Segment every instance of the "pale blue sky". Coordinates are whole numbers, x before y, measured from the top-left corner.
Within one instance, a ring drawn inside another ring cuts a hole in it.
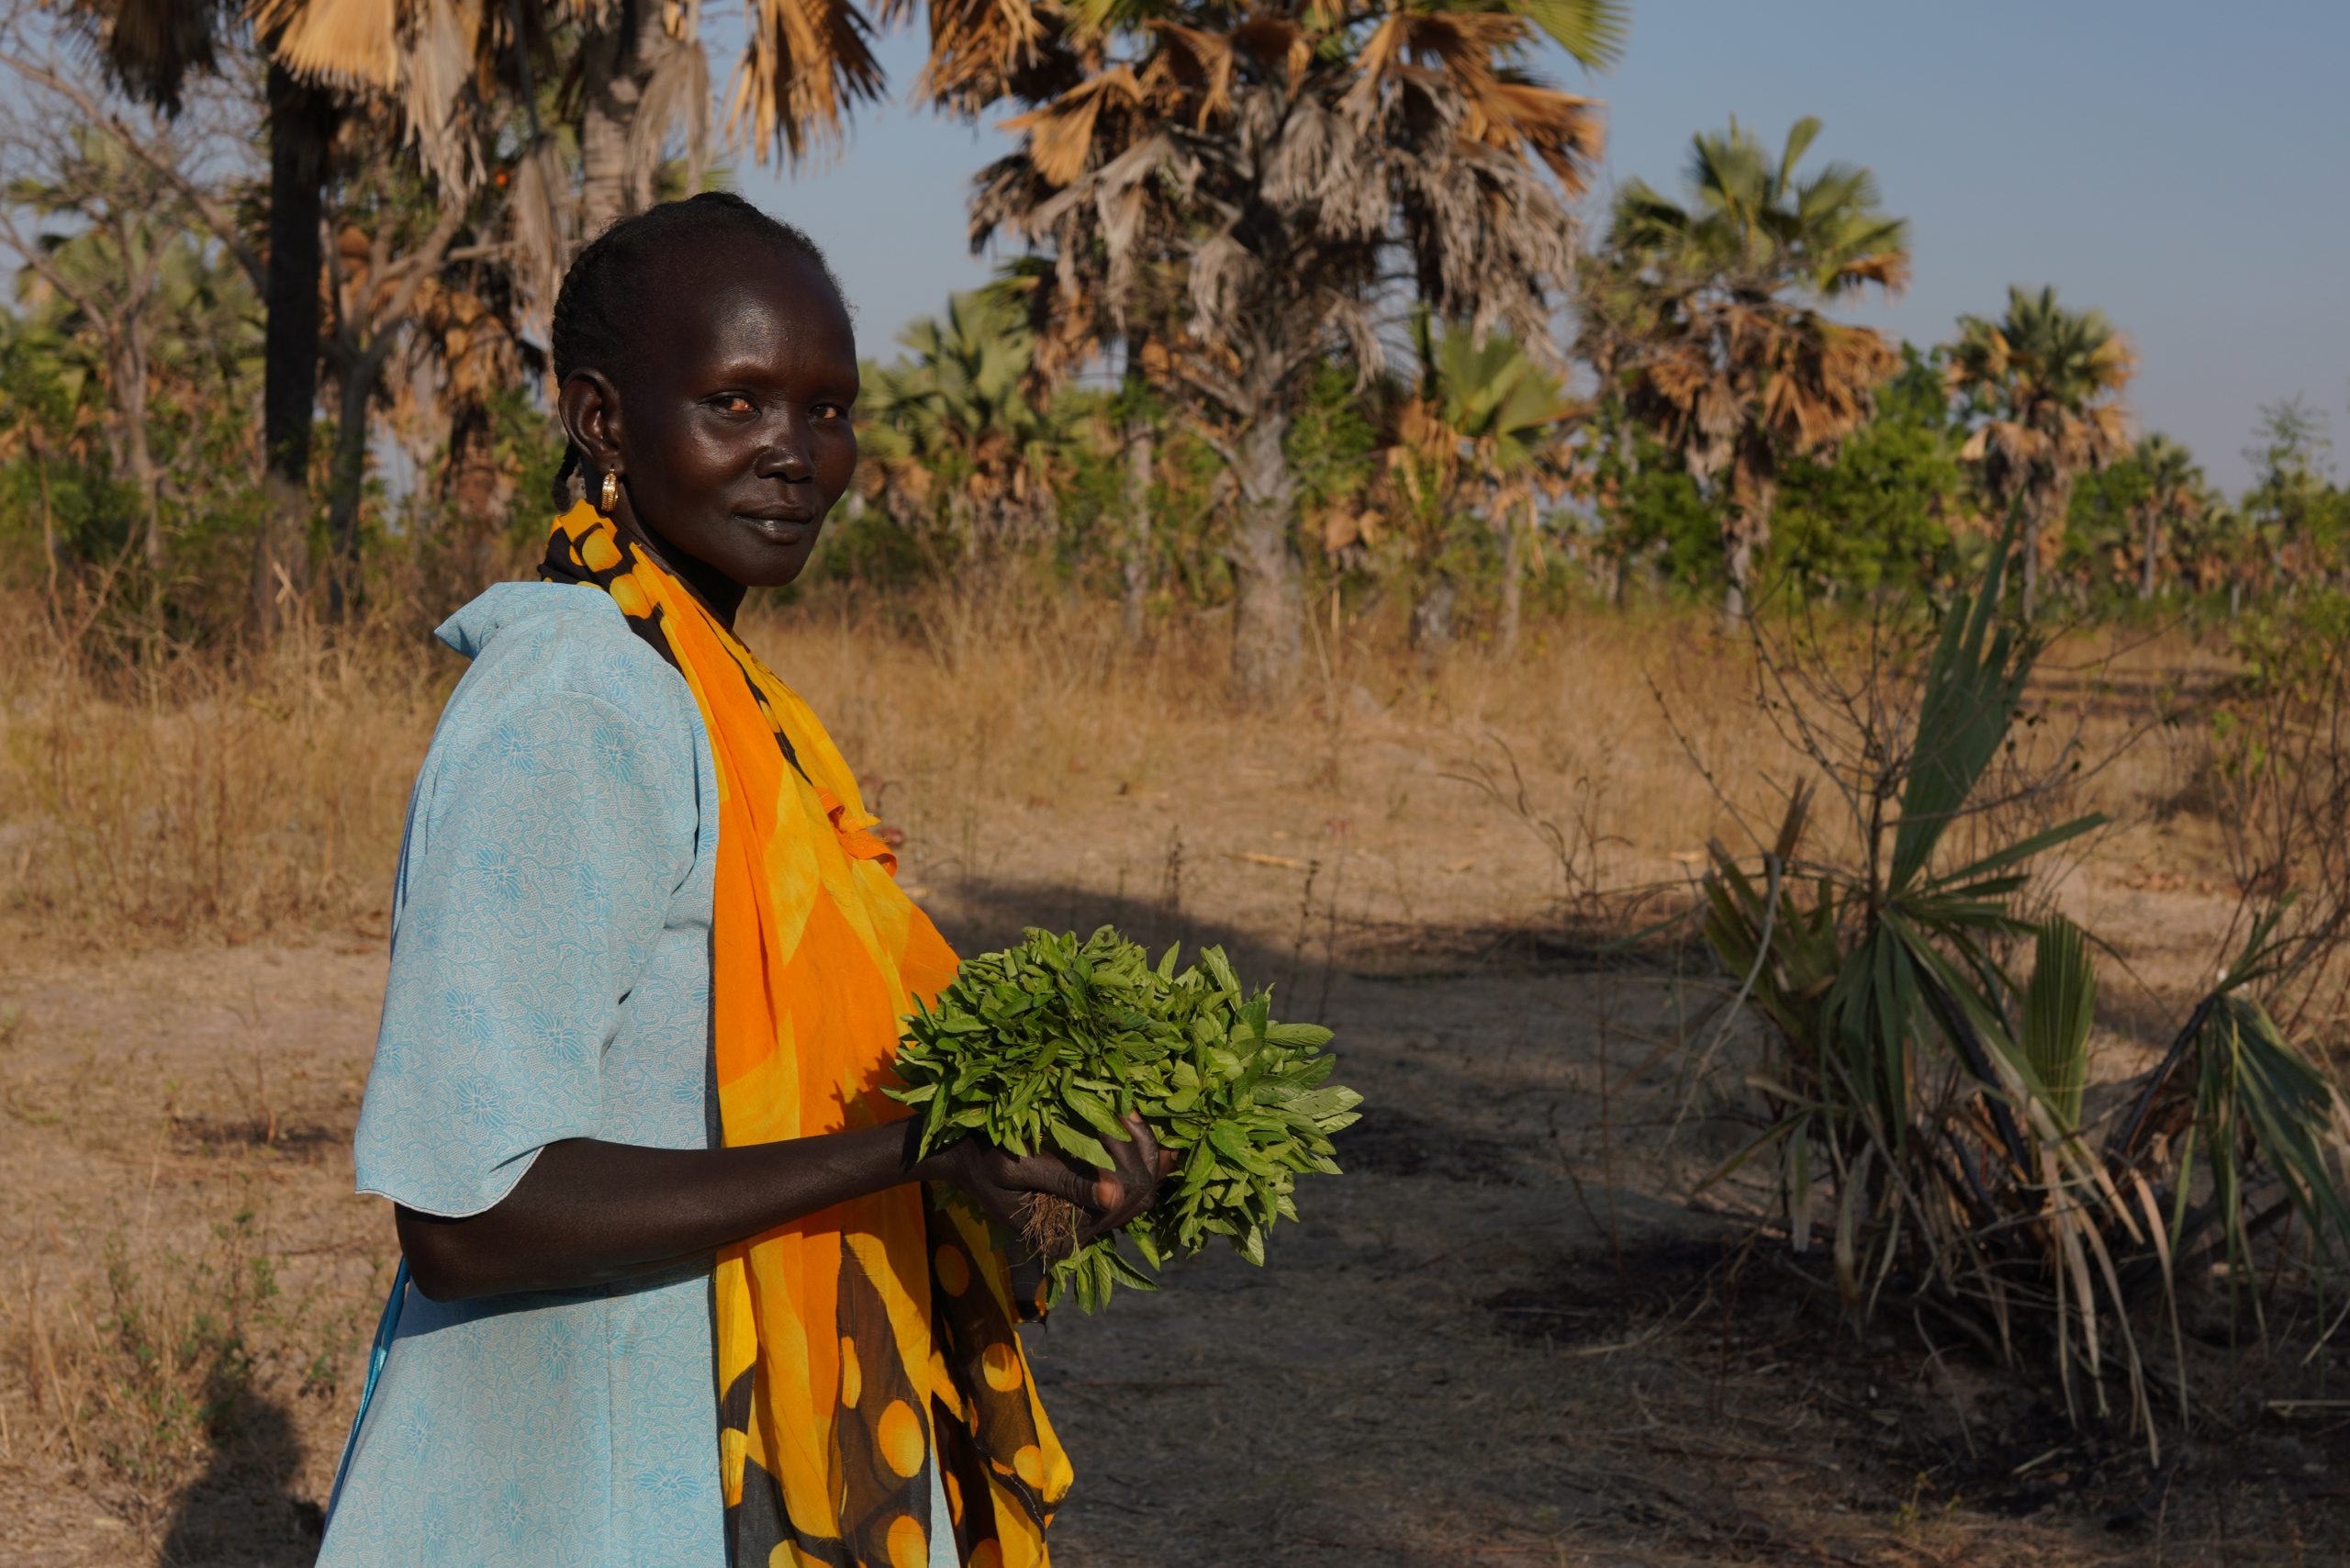
[[[1796,117],[1818,114],[1826,127],[1811,158],[1858,161],[1876,170],[1889,209],[1912,218],[1916,278],[1902,299],[1854,314],[1924,343],[1946,338],[1959,312],[1998,313],[2009,283],[2054,284],[2065,303],[2102,308],[2135,341],[2142,364],[2132,398],[2143,423],[2188,442],[2216,482],[2236,489],[2257,405],[2300,393],[2350,440],[2350,6],[2332,0],[2247,0],[2228,7],[2181,0],[1635,0],[1624,62],[1583,88],[1606,102],[1610,136],[1603,180],[1586,207],[1595,223],[1615,179],[1676,182],[1690,134],[1738,115],[1774,144]],[[745,166],[744,193],[806,228],[829,250],[856,306],[866,351],[886,357],[901,324],[987,277],[988,263],[967,253],[964,207],[970,174],[1011,145],[1005,134],[888,106],[865,112],[831,166],[793,178]],[[920,41],[900,34],[883,47],[894,83],[910,84],[920,65]]]

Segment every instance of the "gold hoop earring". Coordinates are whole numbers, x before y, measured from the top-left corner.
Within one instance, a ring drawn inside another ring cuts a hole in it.
[[[609,471],[602,477],[599,510],[607,516],[610,515],[617,506],[619,498],[619,486],[616,473]]]

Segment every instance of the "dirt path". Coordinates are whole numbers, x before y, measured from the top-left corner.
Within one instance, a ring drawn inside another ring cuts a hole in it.
[[[993,884],[939,895],[943,919],[967,945],[1002,938],[1023,909],[1226,941],[1244,973],[1286,980],[1300,1010],[1324,1006],[1371,1113],[1342,1148],[1352,1174],[1312,1185],[1262,1272],[1224,1255],[1188,1267],[1158,1295],[1123,1295],[1096,1321],[1065,1312],[1035,1335],[1035,1360],[1080,1481],[1057,1533],[1057,1561],[1079,1568],[1208,1564],[1662,1564],[1777,1562],[1941,1564],[2340,1562],[2350,1454],[2339,1431],[2274,1432],[2219,1462],[2207,1453],[2156,1473],[2126,1441],[2091,1441],[2002,1394],[1987,1373],[1891,1332],[1860,1342],[1764,1262],[1725,1255],[1730,1227],[1655,1196],[1732,1145],[1699,1088],[1669,1158],[1657,1123],[1684,1102],[1652,1064],[1705,997],[1662,969],[1492,958],[1462,941],[1400,948],[1363,923],[1329,952],[1279,890],[1217,900],[1215,879],[1194,877],[1183,916],[1123,890]],[[0,1362],[0,1564],[307,1563],[392,1251],[382,1207],[350,1196],[350,1148],[384,969],[375,942],[49,963],[0,980],[0,1282],[6,1356]],[[161,1372],[128,1349],[127,1318],[167,1363]]]

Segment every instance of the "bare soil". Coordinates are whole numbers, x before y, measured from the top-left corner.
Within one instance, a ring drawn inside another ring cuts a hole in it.
[[[2326,1399],[2344,1371],[2241,1344],[2206,1314],[2188,1351],[2206,1416],[2191,1432],[2165,1431],[2161,1462],[2119,1422],[2071,1424],[2035,1365],[2017,1374],[1888,1309],[1862,1332],[1743,1216],[1684,1202],[1691,1182],[1746,1136],[1720,1116],[1720,1081],[1673,1077],[1673,1043],[1715,1029],[1720,988],[1698,954],[1668,941],[1627,956],[1594,948],[1556,919],[1557,876],[1523,822],[1483,808],[1404,739],[1380,765],[1398,781],[1378,816],[1334,817],[1301,785],[1221,774],[1232,794],[1206,803],[1115,786],[995,813],[979,833],[915,819],[906,871],[967,951],[1037,923],[1225,943],[1241,972],[1279,984],[1290,1014],[1329,1023],[1368,1112],[1341,1147],[1350,1174],[1311,1185],[1263,1271],[1212,1255],[1091,1320],[1069,1310],[1033,1332],[1034,1356],[1080,1479],[1054,1538],[1070,1568],[1209,1564],[2326,1563],[2350,1559],[2350,1402]],[[383,1206],[351,1195],[350,1147],[383,982],[382,933],[364,929],[306,941],[126,956],[45,951],[0,973],[0,1564],[307,1563],[394,1251]],[[2219,940],[2232,900],[2144,868],[2171,862],[2154,838],[2120,847],[2061,897],[2141,962],[2150,988],[2108,987],[2107,1077],[2155,1049]],[[123,1302],[167,1316],[202,1433],[165,1453],[140,1450],[142,1372],[120,1349]],[[197,1322],[235,1311],[245,1350],[225,1357]],[[2280,1298],[2269,1326],[2290,1343],[2300,1306]],[[1734,1082],[1743,1036],[1729,1029],[1719,1062]]]

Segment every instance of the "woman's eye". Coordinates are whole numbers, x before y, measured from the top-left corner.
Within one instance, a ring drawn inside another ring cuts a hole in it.
[[[849,409],[846,405],[834,403],[821,403],[811,409],[811,415],[819,421],[840,421],[849,419]]]
[[[755,412],[755,406],[749,397],[740,394],[724,394],[718,398],[717,402],[722,411],[733,414]]]

